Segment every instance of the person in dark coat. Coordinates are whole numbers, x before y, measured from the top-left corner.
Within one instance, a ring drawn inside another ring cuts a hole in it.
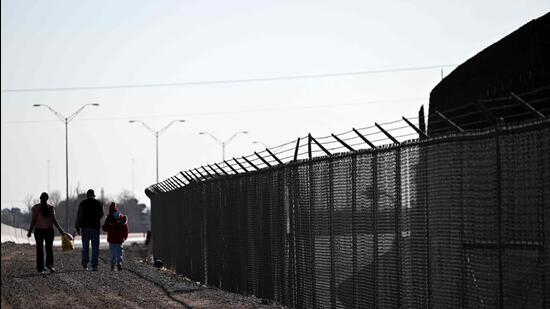
[[[111,271],[114,271],[116,266],[119,272],[122,270],[123,253],[123,243],[128,237],[128,218],[118,210],[115,203],[113,201],[109,207],[109,214],[106,218],[102,228],[108,233],[107,239],[109,246],[111,258],[110,259]]]
[[[82,235],[82,254],[81,263],[84,269],[88,269],[88,263],[90,262],[89,251],[89,245],[91,240],[92,250],[91,265],[93,271],[97,271],[99,254],[99,239],[101,220],[104,214],[102,205],[99,201],[95,199],[95,192],[90,188],[87,192],[87,198],[79,204],[78,212],[75,226],[77,233]]]

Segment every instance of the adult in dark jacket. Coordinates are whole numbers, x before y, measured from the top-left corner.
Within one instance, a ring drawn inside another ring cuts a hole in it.
[[[128,235],[128,227],[127,223],[128,221],[126,216],[117,210],[116,203],[112,202],[109,208],[109,214],[106,218],[102,228],[109,234],[107,239],[111,255],[110,263],[112,272],[114,270],[116,265],[119,271],[122,270],[123,251],[123,247],[122,243],[127,239]]]
[[[93,271],[97,271],[98,264],[99,244],[99,238],[101,222],[100,221],[104,214],[102,205],[99,201],[95,199],[95,192],[90,188],[87,192],[87,198],[79,204],[78,212],[75,226],[77,233],[82,236],[82,254],[81,263],[84,269],[88,269],[88,263],[90,262],[89,251],[89,245],[91,240],[92,250],[91,265]]]

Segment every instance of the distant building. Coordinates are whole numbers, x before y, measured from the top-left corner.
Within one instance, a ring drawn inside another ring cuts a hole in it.
[[[447,76],[431,91],[428,124],[428,131],[430,135],[448,132],[452,129],[433,112],[437,110],[450,119],[463,129],[475,129],[493,126],[476,107],[474,102],[479,101],[485,106],[498,118],[502,118],[507,123],[523,121],[534,118],[525,108],[518,104],[518,100],[512,97],[511,92],[518,95],[545,116],[550,116],[550,12],[543,16],[531,21],[497,42],[486,48],[456,68],[452,73]]]

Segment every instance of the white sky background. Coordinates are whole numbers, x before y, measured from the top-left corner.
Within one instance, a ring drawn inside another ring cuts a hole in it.
[[[1,1],[1,191],[2,207],[20,206],[28,194],[38,197],[48,186],[47,160],[50,161],[50,191],[57,190],[65,197],[65,153],[64,126],[46,107],[35,108],[31,104],[48,104],[62,114],[69,115],[85,103],[98,102],[100,107],[87,107],[69,126],[69,158],[70,188],[105,190],[107,197],[115,197],[123,190],[134,190],[140,201],[150,205],[143,189],[155,182],[155,147],[153,135],[140,125],[127,123],[129,119],[141,119],[157,130],[173,119],[186,119],[186,123],[173,125],[160,138],[160,179],[166,179],[181,170],[221,161],[221,147],[208,137],[198,135],[198,131],[208,131],[224,140],[238,130],[249,130],[249,135],[240,135],[228,145],[226,157],[247,155],[264,148],[251,142],[257,140],[270,145],[277,145],[307,134],[328,135],[416,114],[421,104],[427,104],[430,90],[442,79],[440,69],[310,79],[170,87],[34,92],[5,92],[10,89],[79,87],[226,80],[347,72],[438,65],[459,64],[529,21],[550,11],[549,1],[340,1]],[[333,106],[321,108],[295,108],[322,105]],[[412,99],[396,103],[379,101]],[[132,157],[136,161],[133,178]]]

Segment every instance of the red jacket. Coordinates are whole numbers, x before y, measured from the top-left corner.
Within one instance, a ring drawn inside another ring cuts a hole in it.
[[[109,233],[107,239],[108,243],[117,244],[121,244],[127,239],[128,235],[128,227],[127,223],[128,221],[127,217],[123,214],[118,212],[111,212],[106,218],[104,223],[102,227],[105,232]],[[118,218],[114,218],[117,216],[118,214]]]

